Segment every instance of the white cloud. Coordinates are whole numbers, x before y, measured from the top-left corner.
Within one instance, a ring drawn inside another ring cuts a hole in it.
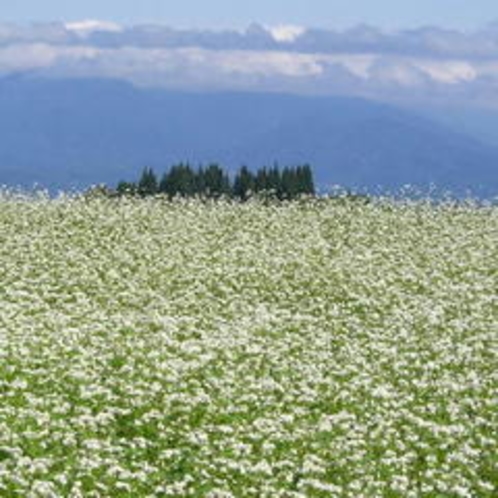
[[[193,89],[278,90],[309,93],[339,93],[381,98],[385,100],[407,99],[416,94],[444,99],[457,95],[460,102],[476,99],[476,93],[494,101],[498,84],[498,34],[496,29],[469,34],[437,29],[425,29],[396,33],[386,33],[364,26],[343,32],[307,29],[291,25],[282,25],[269,28],[254,24],[244,31],[182,31],[162,26],[140,26],[124,27],[105,21],[86,20],[66,23],[53,23],[24,26],[0,24],[0,71],[3,75],[13,71],[32,70],[63,76],[84,76],[120,78],[141,85]],[[494,50],[497,57],[490,57]]]
[[[401,60],[393,60],[380,58],[371,65],[369,72],[369,79],[379,83],[379,82],[389,86],[394,85],[407,88],[414,88],[423,86],[427,81],[427,75],[413,62]]]
[[[99,50],[92,47],[82,47],[78,46],[74,47],[52,45],[43,43],[34,43],[32,44],[15,44],[0,49],[0,71],[7,72],[37,69],[49,68],[62,62],[70,60],[74,62],[92,59],[98,55]]]
[[[479,70],[479,64],[472,65],[470,62],[454,60],[444,61],[433,61],[424,60],[414,62],[419,68],[425,72],[434,80],[440,83],[451,85],[475,80],[478,76]]]
[[[252,90],[272,88],[276,90],[284,88],[292,91],[294,81],[300,84],[320,75],[323,70],[322,63],[310,54],[300,54],[260,51],[214,51],[195,47],[174,49],[147,49],[132,47],[114,49],[100,49],[92,57],[88,57],[84,60],[76,57],[60,59],[51,70],[59,75],[71,75],[121,78],[142,86],[156,86],[193,89],[237,89]]]
[[[98,20],[89,19],[87,20],[77,21],[65,23],[64,26],[66,30],[74,33],[84,38],[90,35],[95,32],[104,32],[119,33],[124,31],[123,27],[113,22]]]
[[[370,69],[377,59],[378,56],[371,54],[350,54],[345,53],[341,54],[336,54],[332,55],[324,54],[321,56],[324,61],[341,65],[354,76],[361,79],[366,80],[370,77]]]
[[[227,52],[212,53],[208,55],[210,60],[226,73],[254,74],[269,75],[282,75],[290,77],[300,77],[317,75],[323,71],[318,58],[309,54],[299,54],[275,51],[225,51]]]
[[[290,43],[295,41],[306,32],[306,29],[300,26],[292,25],[278,25],[268,28],[268,29],[275,41],[280,42],[286,43]]]

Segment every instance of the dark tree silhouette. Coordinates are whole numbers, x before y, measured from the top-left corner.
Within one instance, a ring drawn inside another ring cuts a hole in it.
[[[249,197],[255,190],[255,177],[249,170],[246,166],[242,166],[241,168],[235,177],[233,186],[232,191],[234,197],[243,201],[246,201]]]
[[[157,178],[152,168],[145,167],[143,171],[140,179],[138,183],[138,191],[139,195],[144,196],[155,195],[158,191],[158,183]]]
[[[167,195],[170,199],[178,195],[185,197],[198,196],[210,198],[217,198],[225,196],[245,201],[253,194],[261,196],[267,199],[291,200],[302,195],[314,195],[315,191],[312,170],[308,164],[280,169],[276,162],[271,168],[264,167],[259,169],[254,174],[246,166],[242,166],[231,181],[229,176],[220,165],[213,163],[205,167],[199,166],[196,171],[187,163],[180,163],[173,166],[163,174],[159,182],[152,168],[146,167],[137,183],[123,181],[119,182],[115,191],[119,195],[134,195],[147,196],[159,193]]]

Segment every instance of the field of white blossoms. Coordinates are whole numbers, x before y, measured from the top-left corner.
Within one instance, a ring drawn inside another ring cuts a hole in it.
[[[369,203],[323,200],[277,204],[124,199],[28,198],[3,194],[0,203],[0,497],[289,497],[497,497],[498,489],[498,207],[465,204],[379,201]]]

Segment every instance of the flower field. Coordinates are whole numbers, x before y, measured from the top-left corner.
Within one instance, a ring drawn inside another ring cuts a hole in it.
[[[498,207],[420,202],[321,200],[278,204],[139,199],[26,198],[3,194],[0,203],[0,496],[25,498],[78,497],[352,497],[498,497]]]

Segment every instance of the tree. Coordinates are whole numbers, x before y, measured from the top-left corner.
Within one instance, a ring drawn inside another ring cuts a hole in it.
[[[274,163],[273,167],[268,171],[267,182],[267,189],[269,193],[279,199],[281,199],[283,194],[282,187],[281,175],[279,167],[277,163]]]
[[[281,183],[282,189],[282,198],[289,199],[289,200],[293,199],[298,195],[299,189],[299,183],[296,172],[294,168],[285,167],[282,173]]]
[[[266,167],[265,167],[258,169],[256,174],[255,181],[255,192],[259,193],[268,190],[268,184],[269,186],[268,177],[268,173]]]
[[[204,168],[201,166],[199,166],[196,173],[195,174],[194,182],[195,186],[194,190],[196,195],[204,196],[206,193],[206,181]]]
[[[293,199],[303,194],[314,195],[315,191],[313,176],[311,167],[307,164],[294,167],[285,167],[282,171],[276,162],[271,168],[264,167],[257,170],[254,175],[246,166],[242,166],[235,176],[233,183],[222,167],[215,163],[210,164],[204,169],[201,165],[196,171],[187,163],[178,163],[164,173],[159,183],[152,168],[146,167],[137,183],[121,181],[118,185],[116,191],[118,195],[133,194],[137,193],[142,196],[154,195],[159,192],[166,194],[170,198],[179,195],[186,197],[191,197],[197,195],[214,198],[218,198],[224,195],[239,199],[243,201],[247,200],[252,192],[268,199]]]
[[[309,164],[305,164],[297,167],[296,171],[297,179],[299,187],[298,192],[301,194],[315,195],[315,190],[312,171]]]
[[[218,164],[210,164],[204,171],[203,175],[204,179],[205,195],[208,197],[212,197],[216,198],[222,195],[229,195],[231,192],[229,177]]]
[[[120,181],[116,187],[116,191],[119,196],[128,195],[135,195],[137,192],[137,186],[134,182]]]
[[[249,170],[246,166],[242,166],[241,168],[235,177],[232,190],[233,196],[245,202],[249,197],[251,192],[254,192],[255,188],[255,177]]]
[[[194,172],[188,163],[186,164],[181,163],[174,166],[167,172],[162,177],[159,187],[159,192],[167,194],[171,198],[177,195],[186,196],[191,196],[195,194],[196,188],[195,176]]]
[[[158,191],[158,183],[157,178],[152,168],[145,167],[142,173],[142,175],[138,183],[138,193],[142,196],[147,196],[156,194]]]

